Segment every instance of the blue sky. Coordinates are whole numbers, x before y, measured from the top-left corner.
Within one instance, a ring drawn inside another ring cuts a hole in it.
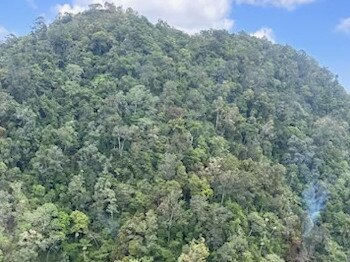
[[[295,48],[304,50],[310,55],[318,60],[321,65],[326,67],[339,76],[339,80],[344,87],[350,90],[350,0],[344,0],[165,0],[161,1],[153,0],[109,0],[117,5],[131,6],[154,22],[159,18],[167,21],[171,25],[191,33],[207,28],[223,28],[233,32],[245,31],[260,37],[265,36],[278,44],[288,44]],[[0,4],[0,37],[6,34],[11,33],[22,35],[30,31],[31,26],[36,17],[41,16],[46,17],[47,21],[52,21],[59,12],[77,12],[83,10],[91,3],[102,3],[104,0],[14,0],[8,1],[2,0]]]

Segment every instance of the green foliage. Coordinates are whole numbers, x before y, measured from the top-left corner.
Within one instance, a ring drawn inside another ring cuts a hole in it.
[[[191,241],[190,246],[186,248],[185,253],[182,253],[178,259],[178,262],[205,262],[207,257],[209,256],[209,250],[206,246],[203,239],[199,240],[201,241],[194,241],[196,240]]]
[[[74,235],[78,236],[79,234],[80,233],[84,233],[88,230],[89,222],[89,218],[83,213],[79,211],[73,211],[70,215],[73,225],[71,227],[71,232],[76,234]]]
[[[141,261],[145,262],[160,261],[228,261],[348,261],[350,257],[350,156],[349,152],[350,98],[332,74],[303,52],[255,38],[243,33],[233,34],[223,31],[211,30],[190,36],[169,26],[161,21],[154,25],[130,9],[125,11],[111,4],[91,6],[89,10],[77,15],[63,15],[47,27],[41,18],[37,20],[32,32],[27,36],[10,38],[0,45],[0,261]],[[315,180],[327,190],[327,204],[307,237],[302,230],[306,220],[303,192]]]

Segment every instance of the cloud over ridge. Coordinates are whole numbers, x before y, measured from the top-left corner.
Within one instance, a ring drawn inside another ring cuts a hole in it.
[[[179,29],[189,33],[194,33],[208,28],[232,30],[234,22],[230,17],[232,4],[232,0],[166,0],[113,0],[109,1],[117,6],[122,6],[126,8],[130,7],[137,11],[142,15],[146,16],[151,22],[156,22],[160,19]],[[104,4],[105,0],[74,0],[72,4],[64,4],[56,6],[56,10],[61,14],[68,13],[78,13],[85,10],[91,4]]]
[[[255,32],[250,34],[252,36],[263,39],[265,38],[273,43],[277,42],[275,40],[275,35],[272,29],[264,27]]]
[[[4,40],[6,36],[10,34],[10,32],[4,27],[0,25],[0,41]]]
[[[245,4],[259,6],[272,6],[292,10],[300,5],[309,4],[318,0],[146,0],[107,0],[109,2],[125,8],[131,7],[142,15],[146,16],[151,22],[156,22],[160,19],[165,21],[174,27],[189,33],[195,33],[209,28],[216,29],[221,29],[232,30],[234,25],[234,21],[231,16],[232,7],[236,4]],[[104,4],[106,0],[71,0],[70,3],[56,5],[55,9],[59,14],[70,13],[75,14],[86,10],[90,4]],[[267,38],[272,41],[273,37],[265,32]]]

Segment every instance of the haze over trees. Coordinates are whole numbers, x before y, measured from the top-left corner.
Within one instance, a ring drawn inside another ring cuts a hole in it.
[[[162,21],[154,25],[130,9],[125,11],[107,3],[105,10],[95,5],[82,14],[62,16],[48,26],[39,17],[31,33],[23,37],[9,37],[0,47],[0,261],[8,262],[43,261],[199,262],[210,261],[224,262],[245,261],[279,262],[286,261],[350,261],[350,159],[349,148],[350,98],[331,73],[303,52],[244,34],[230,34],[224,31],[210,30],[191,36],[172,28]]]

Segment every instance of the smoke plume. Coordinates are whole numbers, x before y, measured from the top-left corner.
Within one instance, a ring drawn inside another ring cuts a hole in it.
[[[320,217],[320,214],[325,205],[326,201],[327,195],[325,188],[321,185],[316,183],[312,183],[304,192],[303,195],[303,199],[306,206],[306,210],[307,214],[306,220],[304,221],[303,234],[304,237],[308,237],[312,231],[315,225],[315,224]]]

